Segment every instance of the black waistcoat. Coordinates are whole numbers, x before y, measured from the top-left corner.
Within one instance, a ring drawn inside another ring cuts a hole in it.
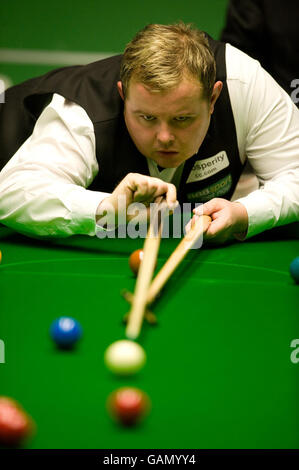
[[[0,106],[0,171],[26,139],[30,136],[36,121],[45,106],[49,101],[53,93],[57,93],[78,104],[84,108],[92,122],[94,127],[96,143],[96,155],[100,170],[88,189],[111,192],[127,173],[135,172],[149,175],[146,159],[139,152],[128,134],[123,117],[123,103],[118,93],[116,85],[119,78],[121,55],[82,66],[77,66],[61,68],[8,89],[5,93],[5,103]],[[179,186],[178,197],[180,201],[203,202],[214,197],[223,197],[230,200],[243,168],[239,155],[234,121],[226,81],[225,44],[208,38],[215,57],[217,68],[217,80],[221,80],[224,86],[215,106],[208,132],[197,154],[186,161]]]

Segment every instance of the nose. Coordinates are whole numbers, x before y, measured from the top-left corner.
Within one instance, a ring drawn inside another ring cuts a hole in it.
[[[172,133],[167,124],[162,123],[159,128],[156,135],[157,140],[162,147],[167,149],[168,148],[172,145],[175,139],[174,135]]]

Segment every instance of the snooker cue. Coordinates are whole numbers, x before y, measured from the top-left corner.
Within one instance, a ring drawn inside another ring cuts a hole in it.
[[[146,304],[152,303],[164,285],[170,277],[174,271],[185,257],[187,253],[192,247],[199,238],[205,233],[209,226],[212,220],[210,216],[202,215],[196,221],[193,226],[188,233],[184,237],[155,277],[152,282],[147,293]]]
[[[160,243],[163,226],[163,217],[167,206],[164,202],[157,205],[150,219],[150,223],[143,249],[143,255],[138,272],[136,283],[127,325],[125,333],[126,337],[132,340],[136,339],[139,335],[141,328],[147,302],[147,293],[154,271]],[[159,198],[159,203],[162,199],[163,197]]]

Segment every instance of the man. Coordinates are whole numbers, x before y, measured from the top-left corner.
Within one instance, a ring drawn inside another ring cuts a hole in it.
[[[231,46],[215,41],[195,28],[181,23],[177,25],[148,25],[126,47],[124,54],[91,64],[57,70],[8,90],[0,116],[0,133],[2,169],[0,176],[0,221],[24,233],[42,236],[65,236],[81,233],[94,236],[97,225],[112,207],[117,213],[118,196],[126,195],[126,204],[136,201],[148,203],[164,194],[170,208],[174,207],[177,197],[180,202],[205,202],[201,209],[213,219],[205,238],[221,243],[234,238],[244,239],[269,228],[298,220],[299,208],[298,173],[299,129],[299,112],[286,94],[255,61]],[[260,181],[260,188],[237,201],[230,202],[247,157]]]

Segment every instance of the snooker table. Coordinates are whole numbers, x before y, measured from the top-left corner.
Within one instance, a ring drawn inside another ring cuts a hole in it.
[[[0,225],[0,249],[3,253],[0,268],[0,336],[5,346],[5,363],[0,363],[0,394],[15,398],[33,418],[37,426],[35,434],[22,445],[26,449],[299,449],[299,361],[291,361],[291,342],[299,336],[299,288],[289,274],[289,264],[299,253],[298,230],[288,232],[288,227],[279,231],[270,231],[245,242],[237,242],[221,247],[203,245],[201,249],[191,250],[163,289],[161,296],[152,307],[158,318],[158,325],[144,324],[138,341],[147,353],[147,364],[138,374],[127,378],[115,376],[104,367],[103,354],[109,344],[124,337],[123,315],[128,311],[128,305],[119,292],[124,288],[133,291],[135,280],[128,266],[128,258],[132,251],[143,246],[144,239],[99,239],[95,237],[74,236],[67,239],[45,240],[31,239]],[[136,427],[126,428],[114,422],[107,413],[105,402],[111,391],[126,385],[139,387],[149,394],[152,402],[152,410],[148,417]],[[59,350],[49,338],[49,329],[52,321],[59,316],[71,316],[80,321],[84,335],[73,351]],[[178,243],[178,239],[170,238],[161,240],[158,262],[159,269]]]

